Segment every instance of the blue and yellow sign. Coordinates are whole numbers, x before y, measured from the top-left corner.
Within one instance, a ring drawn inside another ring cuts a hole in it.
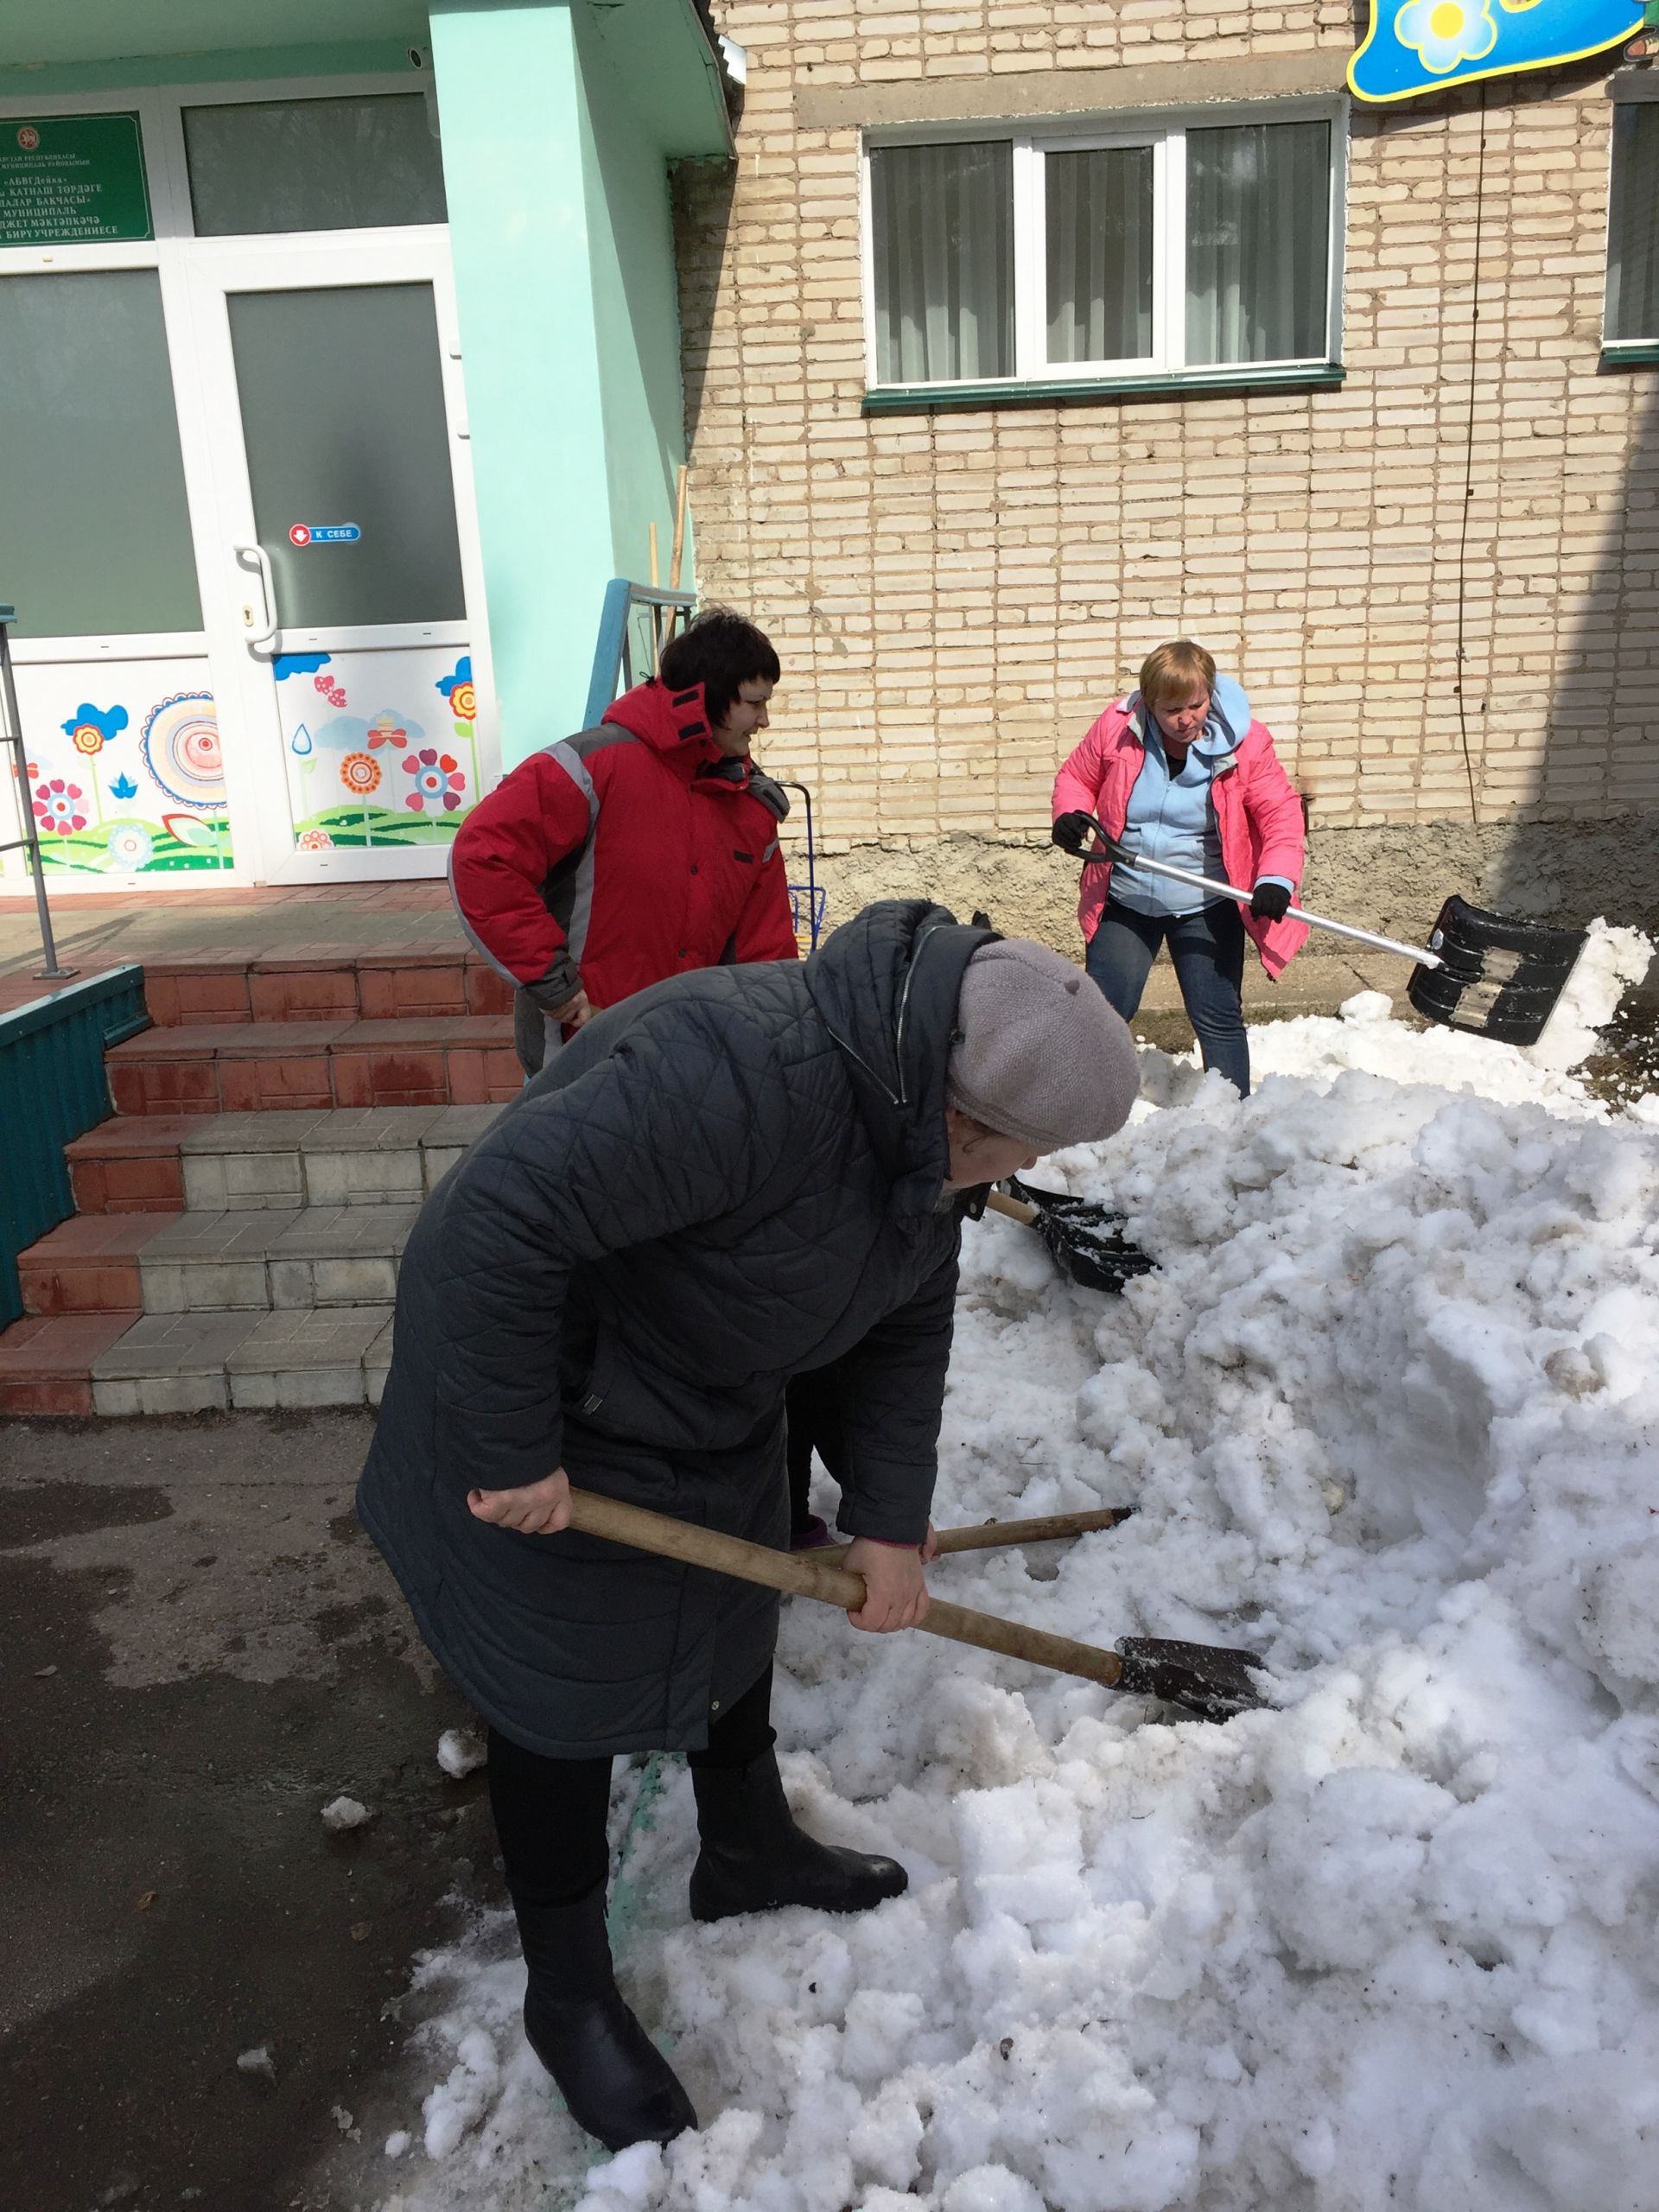
[[[1643,0],[1371,0],[1370,28],[1347,73],[1351,90],[1363,100],[1377,103],[1397,100],[1452,85],[1566,63],[1627,41],[1643,26]]]

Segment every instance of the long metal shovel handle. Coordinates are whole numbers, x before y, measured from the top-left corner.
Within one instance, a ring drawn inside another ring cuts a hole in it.
[[[1109,849],[1081,855],[1085,863],[1105,861],[1135,872],[1151,874],[1249,906],[1252,892],[1160,861],[1128,853],[1091,817],[1091,825]],[[1440,956],[1426,948],[1414,946],[1304,909],[1293,904],[1286,911],[1288,918],[1410,960],[1428,968],[1437,969],[1445,964]]]

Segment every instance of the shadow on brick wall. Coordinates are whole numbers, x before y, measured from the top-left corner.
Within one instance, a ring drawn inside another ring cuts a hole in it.
[[[737,183],[736,164],[727,161],[685,161],[677,163],[671,172],[671,194],[678,277],[686,449],[693,453],[709,377],[712,339],[721,311],[719,297],[722,272],[730,241],[732,206]],[[740,304],[728,296],[722,312],[734,325]]]
[[[1547,741],[1534,797],[1484,871],[1483,893],[1494,906],[1582,919],[1597,913],[1652,925],[1659,922],[1659,382],[1650,371],[1614,372],[1608,383],[1634,375],[1644,389],[1631,397],[1627,466],[1621,499],[1605,522],[1592,570],[1560,579],[1581,608],[1539,713],[1547,719]]]

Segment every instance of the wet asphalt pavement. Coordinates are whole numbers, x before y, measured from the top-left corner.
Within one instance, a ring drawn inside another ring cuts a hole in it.
[[[413,1955],[457,1926],[455,1897],[499,1890],[480,1773],[454,1782],[435,1763],[439,1732],[468,1717],[417,1643],[398,1593],[351,1511],[370,1418],[354,1414],[214,1416],[173,1421],[11,1423],[0,1432],[0,2199],[7,2212],[345,2212],[375,2202],[374,2166],[388,2128],[417,2123],[422,2070],[403,2056],[411,2017],[403,2000]],[[365,1829],[328,1834],[320,1808],[342,1792],[372,1808]],[[238,2069],[238,2056],[264,2045],[270,2070]]]

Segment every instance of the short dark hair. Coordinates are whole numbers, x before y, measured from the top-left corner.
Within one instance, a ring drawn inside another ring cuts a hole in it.
[[[658,668],[659,679],[670,691],[683,691],[701,683],[703,688],[706,710],[711,727],[720,727],[744,682],[762,679],[776,684],[781,676],[779,660],[769,639],[759,628],[727,607],[708,606],[664,649]]]

